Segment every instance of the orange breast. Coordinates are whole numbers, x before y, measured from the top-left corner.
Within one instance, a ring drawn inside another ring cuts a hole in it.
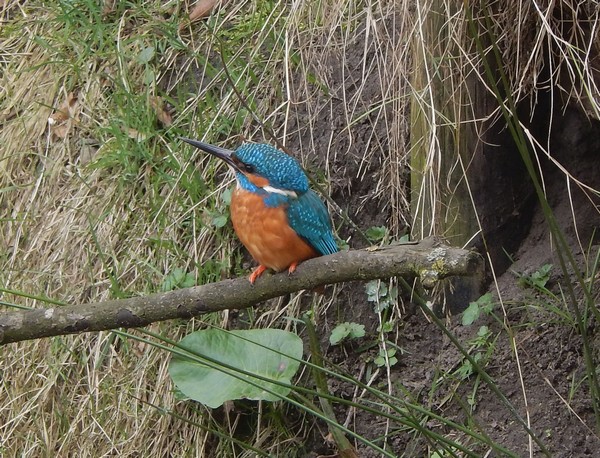
[[[258,263],[276,271],[286,270],[293,263],[302,261],[317,256],[317,252],[290,227],[284,208],[280,207],[274,208],[266,207],[261,197],[253,193],[237,188],[232,195],[231,208],[231,219],[236,233],[243,244]]]

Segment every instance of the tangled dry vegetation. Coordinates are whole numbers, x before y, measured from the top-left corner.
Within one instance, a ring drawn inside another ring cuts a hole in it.
[[[185,7],[174,2],[147,2],[134,5],[110,5],[108,10],[87,2],[58,2],[51,7],[35,1],[7,1],[0,6],[2,24],[0,116],[1,281],[3,303],[40,307],[46,298],[75,303],[157,292],[170,272],[181,268],[199,283],[242,273],[238,244],[218,221],[227,209],[221,197],[233,178],[204,157],[195,157],[174,138],[178,135],[192,135],[236,145],[242,137],[259,141],[267,137],[232,90],[217,56],[222,50],[234,81],[257,117],[287,143],[293,141],[295,154],[310,167],[319,160],[309,152],[321,148],[322,185],[335,173],[348,180],[356,178],[328,168],[329,158],[345,154],[334,146],[339,135],[352,143],[354,122],[370,110],[376,113],[372,122],[392,132],[385,145],[375,137],[367,155],[351,167],[362,175],[376,153],[385,159],[380,177],[373,180],[379,194],[391,195],[394,210],[406,205],[401,184],[384,178],[400,176],[404,141],[401,117],[387,119],[382,107],[403,105],[399,44],[389,38],[394,16],[391,5],[368,9],[346,2],[295,5],[273,2],[232,2],[216,12],[205,24],[185,25]],[[117,452],[124,457],[143,451],[147,456],[203,456],[208,448],[216,456],[228,443],[218,444],[204,431],[234,428],[237,413],[228,414],[229,423],[214,420],[200,408],[177,404],[166,370],[169,358],[160,352],[105,332],[6,346],[1,353],[2,376],[0,450],[7,456],[101,456]],[[259,312],[254,324],[261,327],[299,313],[299,299]],[[356,73],[344,59],[348,42],[361,42],[373,59]],[[282,437],[266,423],[251,442],[273,452],[294,437]],[[159,324],[151,328],[175,339],[202,325],[198,321]],[[364,95],[364,82],[372,78],[387,82],[384,92]],[[161,413],[153,405],[176,410],[186,421]],[[226,313],[209,319],[225,327],[230,319]],[[380,154],[392,141],[399,157]],[[358,86],[346,93],[348,77]],[[332,107],[345,107],[332,117]]]
[[[475,46],[464,48],[469,15],[450,1],[365,2],[338,0],[315,2],[220,2],[202,22],[187,23],[185,2],[117,2],[59,1],[51,5],[33,0],[0,1],[0,305],[39,307],[54,301],[76,303],[143,295],[173,286],[175,271],[198,284],[245,273],[250,264],[227,226],[227,196],[233,177],[220,165],[181,145],[176,136],[193,136],[232,147],[244,139],[284,143],[329,196],[337,232],[353,247],[365,245],[347,217],[363,229],[384,224],[393,238],[412,225],[424,233],[434,232],[442,205],[431,208],[431,226],[416,227],[410,214],[408,185],[409,115],[418,107],[426,114],[430,137],[422,192],[430,202],[439,202],[448,184],[437,166],[443,162],[438,130],[473,124],[478,136],[485,136],[464,92],[474,78],[487,85],[486,78],[474,76],[482,61]],[[249,421],[244,406],[216,413],[177,399],[167,373],[168,356],[156,348],[107,332],[40,340],[2,347],[0,354],[0,453],[4,456],[255,456],[234,445],[227,437],[235,436],[273,456],[299,456],[327,446],[318,421],[283,405],[278,412],[264,406]],[[559,5],[506,1],[492,2],[491,14],[476,18],[482,25],[491,20],[515,100],[536,99],[537,91],[555,85],[567,99],[598,119],[598,11],[593,2],[552,2]],[[431,34],[427,18],[435,9],[456,59],[443,62],[421,87],[414,86],[415,59],[438,53],[418,40]],[[293,328],[303,306],[302,295],[295,295],[244,316],[245,325]],[[312,304],[324,332],[330,329],[342,296],[358,318],[365,303],[354,290],[339,289]],[[149,328],[174,340],[208,323],[226,327],[240,318],[226,312],[198,320],[157,324]],[[450,95],[460,95],[451,115],[435,102],[433,82],[438,77]],[[389,369],[377,373],[391,391],[395,378]],[[551,54],[550,79],[540,80],[541,68]],[[497,108],[483,114],[485,121],[501,117]],[[584,9],[590,21],[578,26],[579,8]],[[599,192],[584,185],[580,187],[593,197]],[[388,318],[401,320],[400,306]],[[419,442],[418,451],[437,449]]]

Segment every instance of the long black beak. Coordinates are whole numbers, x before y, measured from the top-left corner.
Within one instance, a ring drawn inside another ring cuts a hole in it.
[[[239,167],[235,162],[233,158],[234,151],[223,148],[188,138],[180,137],[178,138],[185,142],[222,160],[237,170]]]

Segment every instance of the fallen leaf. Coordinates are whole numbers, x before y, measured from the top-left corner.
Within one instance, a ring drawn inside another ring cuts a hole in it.
[[[65,111],[59,109],[53,113],[52,113],[48,119],[48,123],[51,125],[54,125],[62,123],[68,119],[69,119],[70,115]]]
[[[142,358],[148,351],[148,346],[149,345],[144,342],[137,341],[132,344],[131,349],[132,353],[139,358]]]
[[[196,21],[209,15],[214,8],[218,2],[218,0],[198,0],[189,15],[190,22]]]
[[[328,432],[328,433],[324,438],[325,443],[331,445],[335,444],[335,441],[332,433],[330,432]]]
[[[71,127],[72,123],[77,121],[78,105],[78,97],[72,92],[70,92],[61,106],[53,113],[48,117],[48,124],[50,125],[52,133],[56,136],[65,139]]]
[[[53,134],[57,137],[61,139],[65,139],[67,136],[70,128],[70,124],[65,123],[58,125],[54,126],[53,125],[51,129]]]
[[[91,162],[99,148],[95,145],[95,141],[92,142],[83,140],[80,148],[79,163],[82,167],[83,166]]]
[[[189,14],[189,23],[192,23],[208,16],[219,2],[219,0],[198,0]],[[179,27],[180,30],[184,28],[188,23],[183,24],[182,22]]]
[[[74,112],[74,108],[77,101],[77,98],[72,91],[67,96],[66,100],[63,103],[49,118],[48,121],[51,125],[57,124],[65,121],[70,118]]]
[[[159,121],[164,127],[169,127],[172,123],[172,117],[170,111],[161,97],[157,96],[152,96],[150,99],[150,103]]]
[[[124,129],[124,131],[127,135],[130,138],[137,141],[137,142],[141,142],[147,139],[148,135],[137,130],[133,128],[128,128]]]

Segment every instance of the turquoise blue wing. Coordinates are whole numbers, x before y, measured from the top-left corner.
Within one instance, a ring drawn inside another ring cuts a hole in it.
[[[287,214],[290,226],[318,252],[322,255],[332,254],[338,251],[338,248],[334,238],[330,218],[326,207],[320,199],[312,190],[309,190],[296,199],[290,199],[288,202]]]

